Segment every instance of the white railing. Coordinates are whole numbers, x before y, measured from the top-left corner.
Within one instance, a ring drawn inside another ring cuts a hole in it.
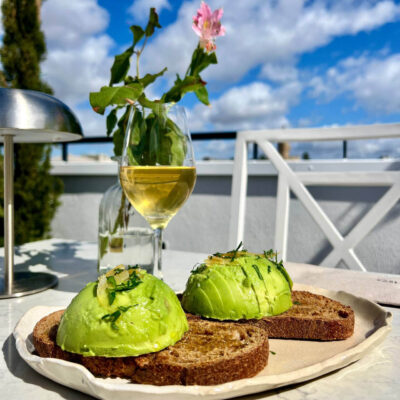
[[[324,128],[246,131],[238,132],[236,143],[232,188],[230,234],[229,241],[232,248],[243,240],[246,212],[246,202],[248,171],[247,143],[257,143],[278,171],[277,203],[275,227],[275,249],[279,252],[281,259],[286,260],[287,252],[290,196],[290,190],[295,194],[326,236],[333,248],[320,265],[335,267],[342,259],[350,269],[367,270],[355,253],[354,248],[361,242],[392,208],[400,198],[400,171],[359,172],[294,172],[277,151],[272,142],[297,141],[355,140],[362,139],[385,138],[395,138],[400,137],[400,124],[385,124],[381,125],[355,126]],[[305,185],[350,186],[386,186],[390,188],[382,197],[344,238],[307,189]]]

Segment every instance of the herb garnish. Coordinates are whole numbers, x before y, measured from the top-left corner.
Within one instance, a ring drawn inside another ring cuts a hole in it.
[[[273,257],[276,256],[276,252],[275,252],[271,249],[267,251],[262,252],[264,253],[264,257],[270,260],[272,260]]]
[[[270,349],[270,353],[274,355],[276,355],[276,352],[275,352],[271,350]]]
[[[191,274],[198,274],[202,272],[207,268],[206,264],[202,264],[198,265],[195,265],[191,272]]]
[[[116,281],[113,275],[108,277],[107,278],[107,282],[113,286],[114,288],[117,284],[116,283]]]
[[[112,271],[114,271],[114,275],[117,275],[124,271],[124,269],[120,268],[116,268]]]
[[[127,269],[117,267],[112,270],[112,275],[109,276],[103,275],[99,278],[99,283],[102,287],[102,293],[107,296],[109,305],[113,305],[116,295],[116,293],[119,292],[133,289],[138,286],[142,282],[139,268],[137,265],[133,266],[129,265]],[[128,272],[128,277],[121,281],[120,276],[116,279],[115,277],[121,274],[123,272]],[[98,289],[96,289],[97,295],[99,295]]]
[[[293,304],[297,305],[301,305],[302,304],[298,301],[294,301]]]
[[[233,249],[233,255],[231,259],[231,262],[235,260],[234,259],[236,258],[237,253],[242,246],[243,245],[242,240],[234,251]]]
[[[112,329],[117,330],[118,330],[118,325],[117,327],[116,322],[121,315],[122,312],[125,312],[131,308],[137,306],[137,304],[129,306],[119,306],[117,311],[113,312],[114,313],[104,315],[101,319],[107,322],[111,322],[111,325]]]
[[[107,292],[109,304],[112,305],[114,301],[116,296],[116,292],[113,290],[109,290],[108,288]]]
[[[277,268],[281,273],[287,281],[289,283],[290,289],[292,288],[293,284],[293,283],[289,275],[283,265],[282,259],[279,263],[275,263],[277,267]]]
[[[275,264],[280,273],[282,274],[289,284],[290,288],[292,288],[293,284],[291,279],[289,275],[283,265],[283,261],[282,260],[278,262],[278,253],[273,251],[271,248],[270,250],[266,251],[263,252],[266,259]],[[269,265],[268,267],[268,273],[272,272],[271,271],[271,269]]]
[[[264,279],[260,271],[258,266],[254,264],[252,266],[256,272],[260,280],[264,280]]]
[[[133,272],[130,275],[128,281],[122,282],[114,287],[114,290],[118,292],[119,291],[124,291],[132,289],[139,285],[142,281],[135,271],[131,271]]]

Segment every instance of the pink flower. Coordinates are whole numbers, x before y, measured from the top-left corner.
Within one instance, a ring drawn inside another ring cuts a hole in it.
[[[221,36],[225,34],[225,28],[221,25],[220,20],[223,14],[223,10],[221,8],[216,10],[213,13],[209,7],[203,0],[200,7],[197,12],[197,15],[193,17],[193,23],[192,27],[195,32],[200,38],[200,46],[208,52],[210,52],[216,49],[216,46],[214,41],[216,37]]]

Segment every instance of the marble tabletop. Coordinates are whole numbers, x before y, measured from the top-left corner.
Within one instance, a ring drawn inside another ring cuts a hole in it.
[[[305,399],[397,399],[400,392],[400,362],[400,340],[399,275],[374,274],[325,268],[292,263],[288,263],[287,269],[295,282],[309,284],[333,290],[348,290],[386,305],[385,308],[393,314],[393,328],[386,340],[369,354],[352,365],[312,381],[285,388],[244,397],[246,399],[286,399],[290,400]],[[95,243],[51,239],[21,246],[16,252],[16,270],[49,271],[60,277],[58,287],[37,294],[16,299],[0,300],[0,342],[2,349],[0,360],[0,398],[11,400],[30,398],[39,400],[74,399],[84,400],[91,397],[55,383],[43,377],[30,368],[18,355],[12,333],[17,322],[26,311],[37,305],[49,305],[66,306],[75,294],[89,281],[97,278],[96,263],[97,247]],[[166,250],[164,254],[164,273],[166,282],[175,290],[182,290],[188,275],[194,264],[203,260],[206,254]],[[0,260],[3,253],[0,249]]]

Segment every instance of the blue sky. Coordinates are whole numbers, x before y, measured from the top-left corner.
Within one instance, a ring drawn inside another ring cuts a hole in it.
[[[203,77],[207,81],[212,107],[202,106],[191,94],[184,99],[189,115],[192,132],[213,130],[218,131],[267,128],[320,126],[400,122],[400,1],[348,0],[320,0],[316,1],[296,0],[209,0],[211,8],[224,8],[222,23],[226,26],[226,35],[217,39],[217,56],[220,64],[208,68]],[[169,72],[163,80],[152,87],[149,95],[158,96],[170,85],[176,72],[184,73],[198,39],[191,28],[191,20],[201,1],[143,0],[79,0],[47,0],[43,5],[42,20],[48,46],[48,56],[42,67],[44,77],[55,90],[55,94],[73,108],[79,116],[87,136],[105,135],[105,120],[90,110],[87,99],[90,91],[97,90],[108,81],[113,58],[131,42],[130,24],[146,24],[149,6],[156,6],[162,27],[149,43],[141,61],[141,71],[156,72],[167,66]],[[350,143],[349,150],[351,157],[400,156],[400,145],[390,140]],[[340,157],[341,146],[337,143],[326,143],[318,146],[294,144],[292,151],[296,156],[308,151],[313,158]],[[206,155],[218,158],[231,157],[233,153],[233,141],[196,144],[197,159]]]

